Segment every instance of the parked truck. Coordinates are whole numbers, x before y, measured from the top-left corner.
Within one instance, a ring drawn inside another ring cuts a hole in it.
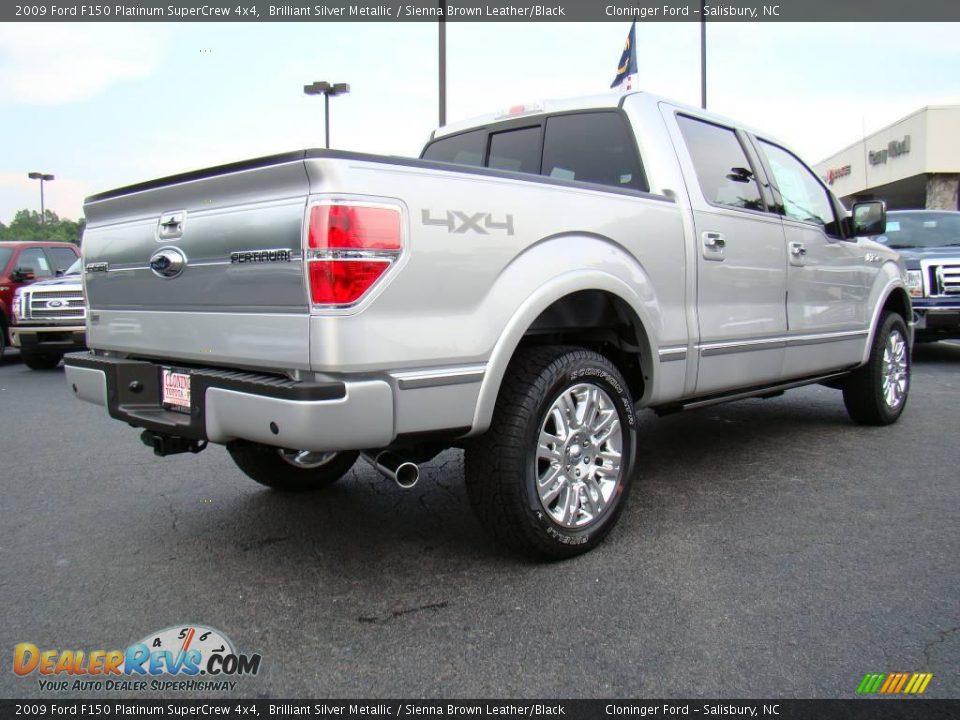
[[[20,349],[21,358],[27,367],[37,370],[55,369],[66,352],[85,349],[85,325],[86,311],[81,274],[82,262],[78,259],[58,277],[17,288],[13,300],[13,324],[10,329],[12,344]]]
[[[0,246],[0,361],[10,341],[10,327],[13,321],[14,309],[14,297],[17,291],[35,282],[60,276],[80,257],[79,247],[68,243],[45,241],[1,241]]]
[[[960,338],[960,212],[939,210],[890,211],[884,232],[873,239],[900,253],[907,269],[907,287],[913,307],[915,341],[919,343]]]
[[[67,380],[77,397],[104,405],[113,417],[142,429],[142,440],[159,455],[200,451],[210,442],[224,445],[239,468],[259,483],[282,490],[318,490],[345,475],[360,454],[403,487],[417,482],[419,464],[451,446],[464,447],[466,492],[478,517],[496,538],[520,552],[548,558],[570,557],[595,547],[616,523],[643,457],[636,413],[647,408],[661,414],[818,383],[838,388],[853,421],[880,426],[895,422],[905,407],[910,381],[911,309],[904,266],[895,252],[865,238],[884,228],[885,210],[880,202],[860,203],[849,216],[820,180],[784,143],[732,121],[641,92],[545,103],[438,129],[417,160],[325,150],[300,151],[197,171],[102,193],[87,199],[84,255],[90,353],[67,356]]]

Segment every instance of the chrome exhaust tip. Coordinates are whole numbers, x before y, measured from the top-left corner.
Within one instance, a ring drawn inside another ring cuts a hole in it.
[[[382,451],[374,455],[363,451],[360,456],[382,475],[392,480],[402,489],[409,489],[414,487],[419,479],[419,466],[415,463],[407,460],[393,452],[387,451]]]

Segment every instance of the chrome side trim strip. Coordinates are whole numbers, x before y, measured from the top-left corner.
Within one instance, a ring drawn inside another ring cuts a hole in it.
[[[740,342],[720,343],[698,346],[702,357],[748,352],[759,350],[778,349],[786,347],[787,341],[783,338],[769,338],[765,339]]]
[[[860,330],[804,335],[782,336],[743,341],[703,344],[697,346],[700,351],[702,357],[748,352],[758,350],[779,349],[783,348],[845,341],[869,335],[869,330]]]
[[[397,381],[398,387],[402,390],[408,390],[462,384],[478,383],[482,381],[485,373],[486,365],[473,365],[424,371],[394,372],[389,375]]]
[[[687,356],[687,351],[686,347],[669,347],[667,348],[663,348],[658,351],[659,358],[661,362],[668,362],[681,360],[685,360]]]
[[[840,332],[816,335],[795,336],[788,338],[788,347],[819,344],[854,339],[861,337],[865,337],[869,331],[865,329],[864,330]]]

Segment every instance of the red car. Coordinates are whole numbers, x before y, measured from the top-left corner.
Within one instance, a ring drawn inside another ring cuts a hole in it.
[[[81,254],[77,246],[69,243],[40,241],[32,242],[9,241],[0,243],[0,359],[9,343],[8,329],[12,318],[12,301],[16,289],[38,280],[48,279],[62,274]]]

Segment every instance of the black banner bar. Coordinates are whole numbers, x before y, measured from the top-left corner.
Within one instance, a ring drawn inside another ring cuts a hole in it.
[[[272,21],[433,22],[442,19],[453,22],[539,21],[584,22],[630,21],[651,22],[671,21],[748,22],[939,22],[960,20],[960,4],[953,0],[843,0],[771,0],[767,1],[737,0],[706,2],[701,12],[701,0],[505,0],[372,0],[368,2],[344,0],[132,0],[28,0],[0,3],[0,21],[150,22],[268,22]]]
[[[414,720],[431,717],[460,718],[530,718],[534,720],[610,720],[615,719],[764,718],[779,720],[952,720],[960,716],[960,700],[885,699],[822,700],[477,700],[112,700],[102,698],[77,700],[0,700],[0,718],[111,718],[138,717],[169,718],[263,718],[277,720],[312,718],[343,720],[366,720],[388,718],[407,718]]]

